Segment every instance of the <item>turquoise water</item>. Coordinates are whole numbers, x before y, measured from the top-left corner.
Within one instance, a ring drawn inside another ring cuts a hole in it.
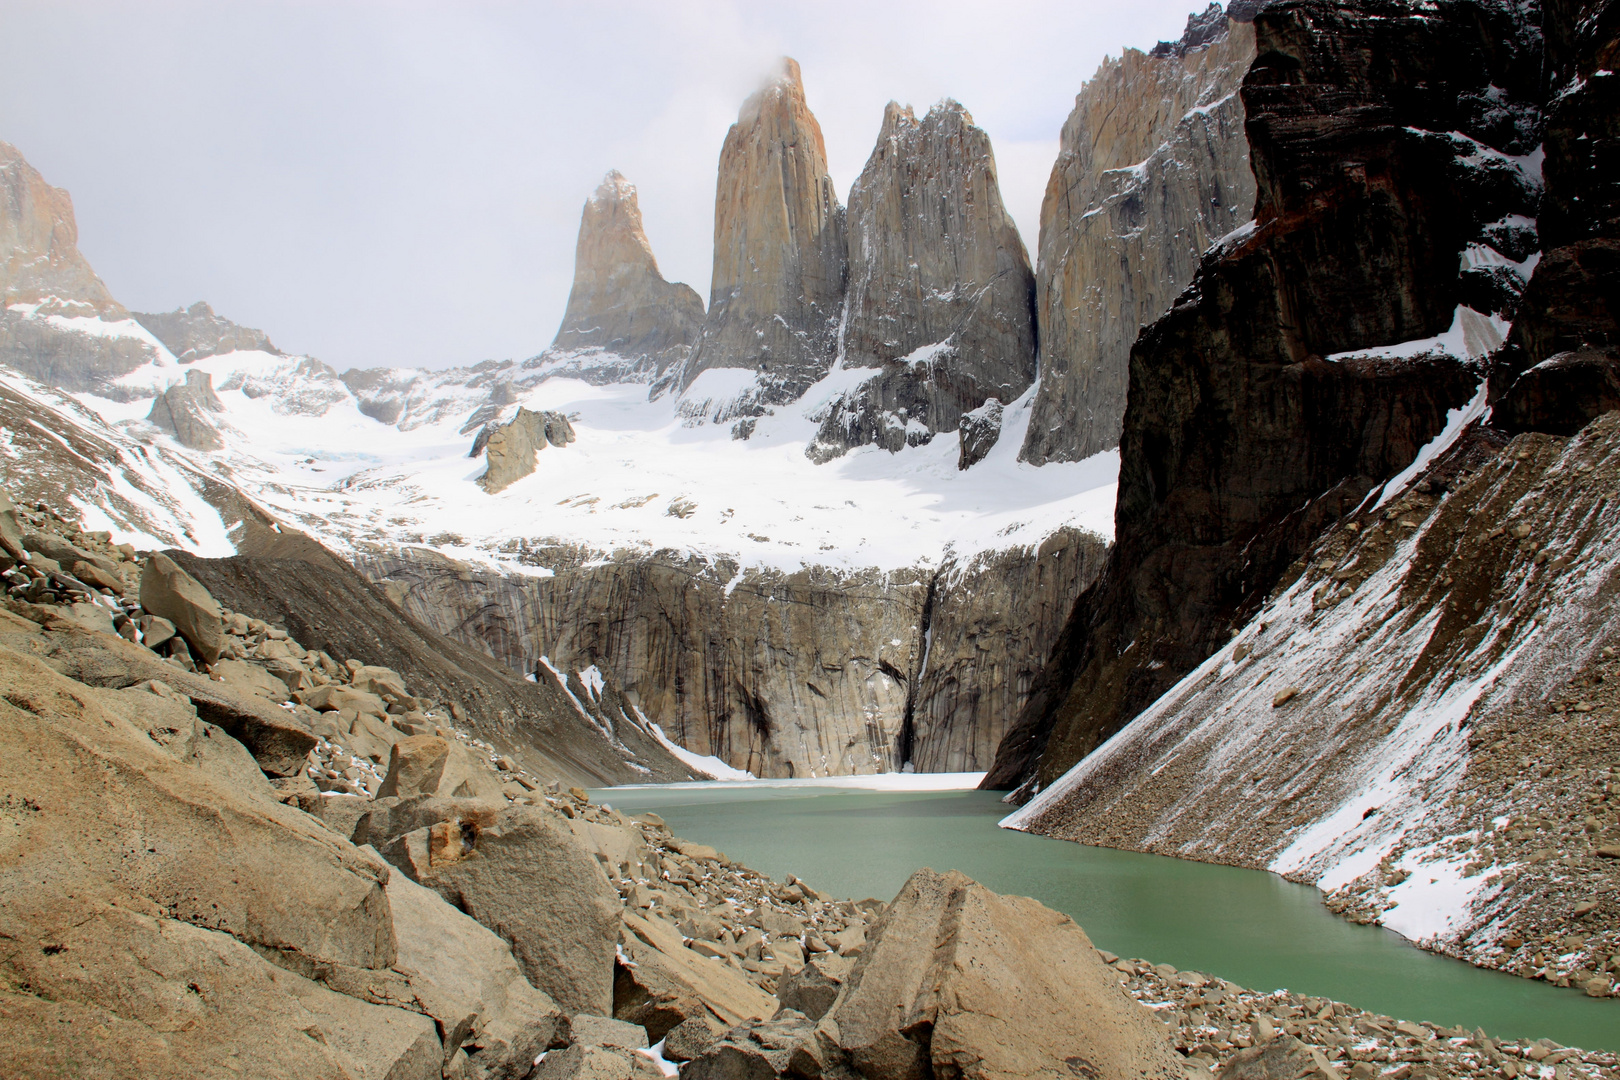
[[[996,828],[1007,807],[991,792],[898,793],[816,788],[715,787],[698,788],[624,788],[596,791],[594,797],[628,813],[652,811],[663,816],[678,836],[717,847],[727,855],[780,880],[790,873],[837,897],[891,899],[911,873],[922,866],[962,871],[995,891],[1032,896],[1080,922],[1100,949],[1217,975],[1257,991],[1281,988],[1334,999],[1398,1018],[1482,1028],[1492,1036],[1544,1038],[1592,1049],[1620,1050],[1620,1001],[1589,999],[1579,992],[1485,970],[1417,949],[1390,931],[1348,923],[1323,908],[1317,891],[1267,873],[1072,844]]]

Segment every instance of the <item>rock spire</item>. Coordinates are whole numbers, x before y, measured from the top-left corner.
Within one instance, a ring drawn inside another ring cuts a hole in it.
[[[1082,89],[1061,134],[1060,150],[1043,199],[1037,273],[1041,337],[1040,382],[1022,456],[1032,463],[1078,460],[1118,445],[1124,412],[1129,350],[1141,328],[1163,314],[1192,279],[1201,253],[1216,239],[1250,220],[1255,196],[1238,87],[1255,54],[1253,24],[1253,13],[1235,5],[1228,14],[1215,5],[1193,17],[1179,42],[1161,42],[1150,55],[1128,48],[1119,59],[1108,58]]]
[[[823,135],[806,102],[799,64],[784,57],[774,78],[746,100],[722,147],[717,185],[713,273],[709,311],[694,353],[679,382],[684,392],[708,369],[741,368],[757,372],[757,387],[729,411],[734,414],[794,400],[831,367],[846,275],[845,216],[829,174]],[[728,410],[722,407],[713,418],[724,419]]]
[[[889,103],[875,148],[851,193],[848,222],[850,274],[844,328],[844,367],[877,369],[879,373],[833,405],[809,454],[824,460],[855,446],[874,443],[895,451],[956,429],[963,413],[978,408],[991,398],[1011,403],[1035,378],[1034,277],[1025,248],[1002,201],[989,137],[961,104],[947,99],[934,106],[920,122],[911,108]]]
[[[554,352],[597,349],[627,358],[649,360],[660,370],[671,361],[684,358],[685,351],[696,339],[705,315],[700,296],[688,285],[666,281],[661,273],[644,230],[635,186],[617,171],[610,171],[583,208],[576,250],[575,275],[564,318],[551,348]]]

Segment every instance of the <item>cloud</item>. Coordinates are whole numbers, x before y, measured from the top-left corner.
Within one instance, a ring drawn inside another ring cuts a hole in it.
[[[0,2],[0,135],[75,199],[81,247],[121,301],[149,311],[207,298],[225,316],[266,329],[283,348],[310,352],[339,366],[440,365],[531,355],[550,342],[567,298],[580,206],[606,170],[617,167],[639,186],[649,236],[664,273],[708,293],[717,152],[739,105],[782,53],[799,59],[841,195],[863,167],[890,98],[922,108],[947,95],[964,103],[993,138],[1005,197],[1033,255],[1041,195],[1072,98],[1105,55],[1180,34],[1187,1],[1033,3],[992,7],[979,3],[631,1],[610,5],[492,3]]]

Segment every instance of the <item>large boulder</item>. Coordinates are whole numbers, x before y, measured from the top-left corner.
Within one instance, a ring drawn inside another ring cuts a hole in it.
[[[257,1076],[436,1078],[443,1061],[435,1022],[407,1004],[384,863],[327,832],[314,818],[281,804],[246,749],[198,714],[203,711],[165,683],[94,687],[69,679],[39,659],[0,644],[0,790],[8,795],[0,820],[0,921],[8,938],[0,1022],[9,1035],[0,1049],[0,1075],[221,1076],[249,1061]],[[4,640],[18,641],[21,620],[0,612]],[[154,661],[177,678],[206,682]]]
[[[654,1040],[662,1039],[669,1031],[691,1020],[714,1018],[726,1029],[746,1020],[770,1017],[777,1009],[777,1002],[736,971],[686,947],[681,932],[655,915],[644,916],[625,910],[619,946],[623,958],[614,971],[613,1014],[616,1018],[643,1025]]]
[[[542,807],[517,805],[498,812],[488,804],[469,800],[436,800],[447,812],[444,819],[396,837],[381,850],[386,858],[412,879],[435,890],[450,903],[505,938],[528,979],[568,1011],[610,1016],[613,1003],[613,968],[621,902],[602,870],[561,817]]]
[[[24,545],[24,537],[20,520],[15,505],[4,492],[0,492],[0,552],[16,563],[24,561],[29,557]]]
[[[853,1067],[869,1080],[922,1080],[936,1074],[976,1080],[1038,1076],[1083,1076],[1094,1080],[1182,1080],[1184,1073],[1161,1025],[1149,1011],[1128,996],[1074,921],[1028,898],[997,895],[956,871],[940,874],[925,868],[911,877],[874,928],[872,938],[831,1014]]]
[[[853,1078],[831,1028],[822,1027],[796,1011],[785,1010],[770,1020],[740,1025],[712,1044],[682,1070],[683,1080],[771,1080],[778,1077],[793,1077],[799,1080],[832,1080],[839,1077]]]
[[[219,605],[205,588],[163,553],[154,553],[148,557],[140,582],[140,604],[147,613],[170,620],[187,642],[193,654],[210,666],[218,660],[225,645],[225,633]]]
[[[391,748],[387,775],[378,791],[379,797],[423,795],[460,798],[493,799],[500,797],[502,784],[498,776],[489,769],[481,767],[461,745],[435,736],[411,736],[398,741]]]
[[[446,1046],[447,1052],[468,1051],[469,1060],[490,1080],[521,1080],[530,1072],[535,1058],[551,1044],[563,1017],[553,1000],[527,982],[504,939],[446,903],[440,895],[415,883],[402,874],[392,874],[387,885],[398,949],[394,970],[405,975],[415,1002],[447,1033],[455,1033],[456,1046]]]

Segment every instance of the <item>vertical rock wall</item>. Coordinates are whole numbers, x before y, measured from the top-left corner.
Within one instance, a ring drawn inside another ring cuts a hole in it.
[[[563,321],[549,352],[599,351],[637,362],[654,378],[673,362],[683,359],[702,327],[704,312],[701,299],[690,286],[666,281],[659,270],[643,228],[636,188],[615,170],[608,175],[584,206],[576,250],[574,279]]]
[[[1165,313],[1194,276],[1200,254],[1214,241],[1250,219],[1255,196],[1238,87],[1255,54],[1253,26],[1228,19],[1214,4],[1204,15],[1190,18],[1186,37],[1145,54],[1132,48],[1107,61],[1083,87],[1066,122],[1042,206],[1037,278],[1041,338],[1040,383],[1022,457],[1032,463],[1079,460],[1118,445],[1125,408],[1129,351],[1141,328]]]
[[[985,770],[1007,724],[1016,716],[1077,594],[1093,581],[1107,547],[1090,534],[1064,530],[1038,547],[996,553],[938,571],[840,573],[818,568],[791,574],[750,572],[739,577],[735,564],[632,558],[560,569],[550,578],[505,577],[421,551],[362,554],[356,564],[408,612],[438,630],[522,670],[531,670],[542,655],[564,673],[597,664],[675,741],[763,776],[851,775],[899,770],[909,759],[920,771]]]
[[[704,371],[740,368],[757,374],[757,385],[746,401],[720,413],[745,412],[795,400],[831,366],[846,277],[845,216],[829,174],[822,132],[807,105],[798,63],[785,57],[773,81],[746,100],[722,147],[717,184],[713,270],[709,311],[693,354],[679,381],[685,392]]]
[[[993,397],[1006,404],[1028,388],[1035,375],[1034,277],[1021,239],[1002,202],[989,138],[960,104],[945,99],[919,121],[910,108],[889,103],[874,151],[851,192],[848,221],[850,277],[843,334],[843,366],[877,369],[873,377],[832,404],[809,455],[826,460],[856,446],[875,443],[893,451],[957,428],[959,417]]]

